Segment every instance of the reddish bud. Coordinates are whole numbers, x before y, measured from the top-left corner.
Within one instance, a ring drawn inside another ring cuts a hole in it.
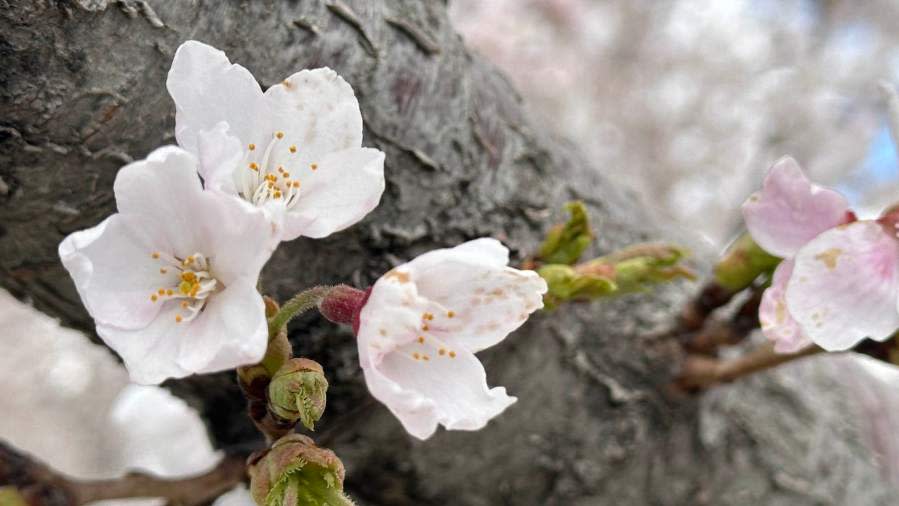
[[[339,285],[330,290],[322,299],[318,304],[318,308],[321,314],[327,319],[332,322],[340,324],[352,325],[354,334],[358,332],[359,324],[359,315],[369,296],[371,289],[365,290],[361,290],[345,285]]]

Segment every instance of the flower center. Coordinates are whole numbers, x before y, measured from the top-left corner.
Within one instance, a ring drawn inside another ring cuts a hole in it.
[[[152,258],[161,261],[162,265],[159,269],[160,274],[166,278],[165,285],[149,296],[152,302],[171,300],[177,300],[180,308],[175,317],[175,322],[191,321],[203,310],[209,297],[224,287],[213,276],[210,271],[210,260],[200,253],[195,253],[182,259],[168,254],[153,252]]]
[[[236,180],[239,193],[246,200],[258,206],[262,206],[271,201],[283,202],[287,209],[294,207],[299,199],[301,182],[296,178],[291,178],[291,173],[282,165],[274,163],[276,159],[284,159],[285,153],[275,153],[279,150],[285,151],[288,158],[297,154],[297,147],[284,141],[284,133],[278,130],[273,135],[265,149],[260,151],[255,144],[249,144],[245,153],[244,161],[236,175]],[[317,165],[312,163],[309,168],[316,171]]]

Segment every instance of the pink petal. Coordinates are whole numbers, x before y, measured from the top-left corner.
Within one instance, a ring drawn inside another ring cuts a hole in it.
[[[794,264],[792,260],[784,260],[775,270],[771,286],[764,293],[759,309],[759,317],[763,334],[770,340],[775,343],[775,351],[782,353],[793,353],[813,343],[802,331],[787,309],[785,298],[786,287],[792,273]]]
[[[847,200],[838,192],[812,184],[794,159],[785,157],[774,164],[765,179],[762,190],[749,197],[742,208],[747,227],[754,240],[769,253],[784,258],[792,257],[801,247],[824,231],[849,221],[849,209]]]
[[[849,349],[865,338],[883,341],[892,335],[899,326],[899,312],[897,308],[897,295],[899,291],[899,241],[882,226],[873,221],[859,221],[826,231],[803,247],[796,256],[794,270],[786,291],[787,306],[794,319],[814,342],[829,351]]]

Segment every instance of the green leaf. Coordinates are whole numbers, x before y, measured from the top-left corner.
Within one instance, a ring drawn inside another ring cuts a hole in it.
[[[586,207],[582,201],[574,201],[566,204],[565,207],[571,216],[566,223],[553,226],[549,231],[538,252],[538,258],[548,264],[574,264],[593,240],[594,236],[590,226]]]

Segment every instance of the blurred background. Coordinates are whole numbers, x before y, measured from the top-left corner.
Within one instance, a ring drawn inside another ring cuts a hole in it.
[[[865,216],[899,200],[899,170],[880,82],[894,83],[899,75],[899,3],[892,0],[451,0],[452,19],[471,49],[502,68],[548,133],[565,138],[592,163],[630,189],[687,244],[700,241],[719,249],[740,229],[739,204],[758,186],[768,166],[781,155],[792,154],[816,181],[842,190]],[[184,403],[160,389],[128,385],[127,375],[110,354],[0,291],[0,371],[21,370],[17,365],[27,363],[31,372],[4,379],[0,394],[0,437],[52,463],[61,470],[80,477],[116,476],[131,466],[169,475],[203,471],[220,458],[208,442],[201,422]],[[861,369],[872,381],[857,405],[868,421],[872,455],[882,460],[886,475],[895,477],[899,427],[889,403],[875,393],[899,384],[899,373],[887,367]],[[171,443],[162,448],[154,444],[162,436]]]

